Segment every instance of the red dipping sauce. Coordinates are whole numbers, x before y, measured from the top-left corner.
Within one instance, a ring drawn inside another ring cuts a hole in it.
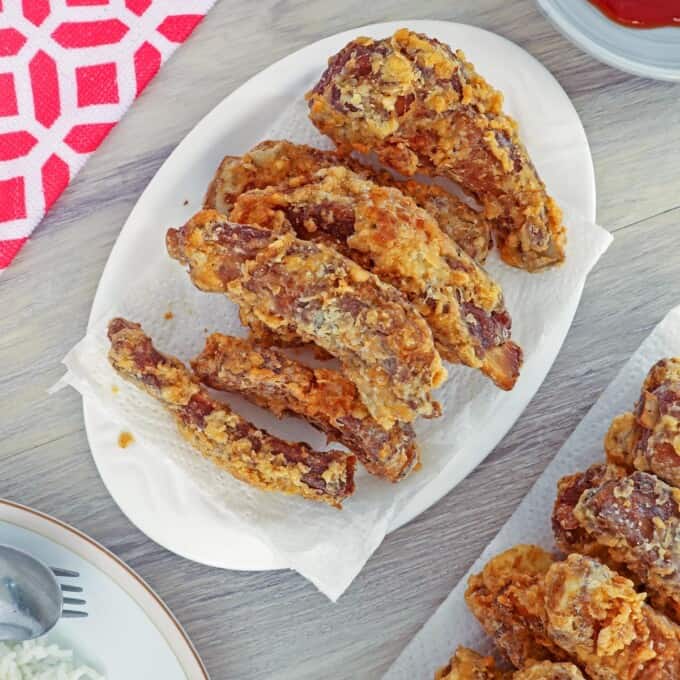
[[[635,28],[656,28],[666,26],[673,26],[680,27],[680,0],[588,0],[599,9],[610,19],[625,26]]]

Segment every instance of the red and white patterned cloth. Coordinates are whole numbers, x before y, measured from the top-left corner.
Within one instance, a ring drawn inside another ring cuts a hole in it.
[[[7,267],[42,218],[78,171],[180,43],[184,42],[215,0],[0,0],[0,273]]]

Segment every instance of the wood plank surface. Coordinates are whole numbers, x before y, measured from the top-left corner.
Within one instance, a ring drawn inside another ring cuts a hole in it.
[[[59,200],[0,282],[0,495],[58,516],[95,537],[135,568],[167,602],[191,635],[214,680],[256,678],[288,680],[379,678],[413,634],[424,623],[513,510],[556,451],[636,347],[680,297],[680,86],[628,76],[593,60],[561,37],[530,1],[481,0],[375,1],[220,0],[187,44],[181,47]],[[63,373],[59,363],[66,351],[82,336],[97,283],[115,238],[135,201],[167,155],[204,114],[249,77],[294,50],[327,35],[372,22],[411,18],[432,18],[466,22],[494,31],[525,47],[555,74],[580,113],[592,147],[598,188],[598,221],[615,233],[615,242],[590,277],[572,329],[548,378],[508,436],[472,475],[420,517],[388,537],[345,595],[333,606],[304,579],[290,572],[244,573],[221,571],[186,561],[155,545],[130,524],[110,498],[94,467],[83,428],[80,397],[70,389],[50,398],[45,391]]]

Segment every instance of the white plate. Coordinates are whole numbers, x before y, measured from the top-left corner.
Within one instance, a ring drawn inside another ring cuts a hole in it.
[[[90,315],[90,327],[114,306],[131,278],[141,272],[167,227],[182,223],[198,207],[207,183],[223,155],[241,153],[262,139],[278,115],[294,98],[302,97],[308,83],[321,74],[328,57],[358,35],[386,36],[403,25],[402,21],[361,27],[321,40],[277,62],[237,89],[212,111],[187,136],[166,161],[139,200],[123,228],[101,278]],[[251,535],[234,530],[202,495],[196,485],[184,483],[179,469],[153,456],[134,456],[134,465],[123,465],[116,443],[119,426],[93,403],[85,399],[84,408],[86,430],[96,465],[111,495],[132,522],[155,541],[172,551],[207,565],[244,570],[280,568],[270,549]],[[534,157],[550,189],[591,222],[595,217],[595,187],[592,161],[586,137],[577,114],[566,94],[547,70],[521,48],[492,33],[465,25],[436,21],[408,21],[408,26],[462,49],[492,83],[502,90],[518,90],[527,95],[506,99],[506,109],[524,125],[525,140],[531,152],[531,128],[540,123],[538,110],[560,116],[561,129],[575,142],[565,163],[551,163],[550,159]],[[561,311],[560,323],[550,330],[540,349],[538,359],[522,375],[522,388],[514,391],[515,398],[479,435],[480,446],[470,455],[457,457],[400,511],[391,528],[397,528],[425,510],[455,486],[489,454],[520,415],[550,369],[571,324],[577,305],[577,300]],[[149,504],[147,487],[139,480],[156,479],[158,491]],[[185,196],[192,204],[181,209],[176,207]],[[541,97],[540,105],[528,94],[529,90]]]
[[[146,583],[122,561],[86,535],[50,516],[6,500],[0,500],[0,542],[24,550],[49,565],[79,572],[77,584],[82,587],[88,618],[61,619],[47,637],[63,647],[74,649],[78,660],[89,665],[112,680],[148,680],[153,677],[168,680],[208,680],[208,675],[187,635],[167,607]]]
[[[582,49],[597,59],[616,68],[640,76],[669,81],[680,81],[680,28],[675,26],[652,29],[639,29],[626,27],[611,20],[590,3],[585,0],[538,0],[539,6],[560,32]]]

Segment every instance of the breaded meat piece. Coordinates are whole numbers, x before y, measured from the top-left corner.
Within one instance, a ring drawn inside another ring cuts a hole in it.
[[[511,318],[505,307],[500,286],[470,257],[443,233],[431,216],[396,189],[378,186],[343,167],[333,167],[317,172],[312,180],[300,186],[282,186],[246,192],[238,198],[229,216],[232,221],[259,225],[280,231],[292,227],[299,237],[333,247],[404,293],[431,326],[439,351],[444,359],[477,368],[490,377],[503,389],[511,389],[516,382],[522,361],[522,350],[510,340]]]
[[[587,490],[596,488],[608,481],[622,479],[627,473],[625,468],[611,464],[602,463],[593,465],[585,471],[566,476],[559,480],[557,487],[557,496],[554,504],[552,516],[552,526],[556,544],[565,554],[576,552],[604,560],[611,566],[610,557],[606,548],[598,543],[583,527],[575,515],[574,510],[582,496]]]
[[[544,577],[545,605],[548,633],[552,640],[568,653],[592,680],[672,680],[680,677],[680,627],[645,603],[645,593],[637,593],[633,583],[592,558],[572,553],[565,561],[554,563]]]
[[[608,459],[615,463],[642,471],[650,472],[674,486],[680,486],[680,358],[673,357],[660,360],[650,370],[642,386],[640,397],[632,413],[623,414],[614,420],[605,439],[605,448]]]
[[[323,245],[297,239],[292,232],[277,233],[265,228],[233,223],[214,211],[201,211],[180,229],[169,229],[166,238],[168,251],[172,257],[187,266],[194,284],[202,290],[224,293],[272,330],[291,332],[308,342],[312,342],[341,361],[345,375],[354,383],[367,410],[383,428],[390,429],[397,421],[410,422],[417,416],[433,417],[439,414],[439,405],[432,400],[431,391],[442,383],[446,375],[429,326],[401,293],[335,250]]]
[[[491,559],[480,573],[470,577],[465,597],[466,603],[483,628],[501,651],[515,667],[522,668],[538,661],[558,661],[567,660],[567,656],[548,636],[546,625],[547,621],[545,612],[543,579],[554,560],[553,556],[538,546],[530,545],[518,545]]]
[[[374,153],[383,164],[406,176],[418,173],[454,181],[483,204],[486,218],[494,220],[494,234],[501,256],[508,264],[534,271],[559,263],[565,258],[565,229],[560,208],[549,195],[519,136],[517,123],[503,112],[502,95],[479,75],[460,50],[454,51],[435,39],[401,28],[386,39],[356,38],[329,59],[328,67],[312,90],[307,94],[310,119],[318,129],[333,140],[339,153],[348,156],[351,152]]]
[[[435,680],[584,680],[584,677],[577,667],[569,663],[556,663],[548,661],[539,662],[519,671],[504,671],[497,669],[493,658],[483,656],[474,651],[464,647],[459,647],[447,666],[437,671],[435,675]]]
[[[297,495],[340,508],[344,499],[353,494],[355,458],[338,451],[316,452],[305,444],[284,441],[258,429],[235,413],[227,406],[211,398],[179,359],[158,352],[139,324],[115,317],[109,324],[108,335],[111,342],[109,361],[119,375],[161,402],[173,417],[182,436],[203,456],[238,479],[261,489]]]
[[[385,170],[378,170],[363,164],[350,157],[343,159],[336,153],[284,140],[267,140],[258,144],[241,157],[226,156],[218,168],[206,193],[204,207],[225,214],[230,212],[238,196],[247,191],[288,183],[302,184],[309,177],[319,170],[327,167],[344,165],[363,177],[380,185],[398,188],[434,217],[441,229],[475,260],[481,263],[486,259],[491,242],[491,224],[482,213],[474,210],[457,196],[438,185],[421,183],[413,179],[401,180]]]
[[[419,461],[420,451],[411,425],[397,422],[388,430],[381,427],[370,415],[360,399],[355,385],[337,371],[324,368],[311,368],[273,347],[262,347],[247,339],[215,333],[208,337],[203,351],[191,362],[193,370],[203,383],[215,389],[237,393],[280,417],[292,414],[303,418],[326,434],[330,440],[339,442],[351,450],[371,473],[396,482],[404,478]]]
[[[675,620],[680,622],[680,490],[665,483],[653,475],[641,471],[622,478],[610,480],[585,490],[574,509],[574,517],[588,537],[610,556],[607,564],[624,565],[626,571],[632,574],[634,581],[643,585],[655,607],[665,612]]]

